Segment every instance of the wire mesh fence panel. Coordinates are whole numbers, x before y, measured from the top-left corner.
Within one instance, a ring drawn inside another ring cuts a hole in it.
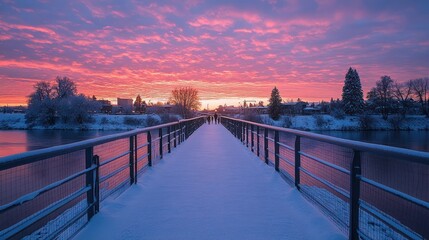
[[[148,148],[147,143],[148,145],[147,138],[147,133],[141,133],[136,136],[136,143],[137,151],[136,149],[137,165],[137,173],[140,174],[144,171],[145,168],[148,164]]]
[[[318,204],[327,215],[337,222],[344,232],[348,232],[349,216],[349,199],[350,177],[348,173],[353,155],[353,151],[349,149],[331,144],[305,138],[301,138],[301,171],[300,184],[302,191],[312,200]],[[342,168],[345,172],[338,170],[337,167]]]
[[[0,205],[4,205],[20,198],[22,199],[22,203],[0,214],[0,229],[6,229],[17,223],[23,224],[28,217],[36,213],[40,213],[44,209],[65,198],[85,186],[85,175],[81,176],[61,185],[56,183],[64,179],[85,169],[85,151],[82,150],[42,160],[6,170],[0,171],[0,192],[2,196],[0,199]],[[45,225],[55,217],[58,215],[53,214],[43,217],[32,225],[25,228],[17,237],[30,234]],[[48,185],[52,185],[56,188],[37,194],[35,193]],[[72,203],[62,207],[65,209],[72,207]],[[62,227],[60,225],[55,227]]]
[[[363,209],[360,218],[360,225],[365,234],[380,239],[393,236],[398,237],[403,228],[419,233],[425,238],[429,239],[429,230],[427,223],[427,219],[429,219],[429,209],[414,203],[378,187],[372,185],[365,182],[361,182],[361,199],[370,206],[370,211]],[[362,153],[362,177],[383,185],[394,190],[408,195],[412,198],[429,202],[429,165],[386,157],[379,154]],[[395,223],[392,227],[371,214],[371,211],[377,212],[387,219]],[[400,229],[395,229],[397,224]],[[380,236],[380,232],[386,233]]]
[[[275,134],[274,131],[270,130],[268,132],[268,160],[270,164],[274,165],[275,163],[275,156],[274,151],[275,153],[274,135]]]
[[[129,153],[130,147],[130,138],[125,138],[102,144],[94,147],[94,154],[99,156],[100,162],[99,174],[100,176],[100,199],[103,200],[109,196],[113,194],[118,194],[125,190],[129,185],[130,179],[130,172],[129,163],[130,157]]]
[[[281,146],[280,145],[279,152],[279,156],[280,154],[279,161],[279,168],[282,172],[290,181],[294,182],[295,176],[295,172],[294,163],[295,153],[294,151]]]
[[[152,161],[157,162],[155,161],[160,159],[160,154],[159,147],[160,145],[159,134],[158,130],[153,130],[155,131],[151,131],[152,139]]]
[[[353,150],[343,147],[306,138],[301,138],[301,166],[323,179],[328,181],[338,187],[347,191],[349,191],[350,183],[348,174],[344,173],[334,168],[338,167],[348,172],[350,171],[351,162],[353,158]],[[316,161],[313,157],[324,162],[326,164]]]

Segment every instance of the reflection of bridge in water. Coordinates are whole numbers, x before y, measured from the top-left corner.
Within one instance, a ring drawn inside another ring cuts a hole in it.
[[[88,224],[76,237],[82,239],[106,238],[185,239],[321,239],[344,238],[326,218],[308,204],[302,196],[314,203],[350,238],[420,238],[427,237],[426,220],[429,216],[428,171],[429,154],[425,153],[334,138],[305,132],[274,127],[223,117],[221,125],[205,125],[202,117],[118,134],[71,144],[0,158],[0,238],[21,238],[28,235],[40,238],[56,237],[68,238]],[[131,185],[131,189],[118,196]],[[172,154],[167,154],[180,145]],[[227,129],[239,140],[234,139]]]

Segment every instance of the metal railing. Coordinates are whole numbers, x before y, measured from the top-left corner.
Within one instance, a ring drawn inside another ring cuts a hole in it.
[[[285,179],[297,188],[307,198],[317,205],[326,214],[336,222],[340,229],[348,235],[350,239],[429,239],[429,229],[426,223],[429,218],[429,153],[343,139],[302,131],[271,126],[222,116],[221,123],[239,140],[267,164],[272,165],[281,175]]]
[[[165,153],[170,152],[184,141],[198,128],[205,122],[202,117],[185,120],[107,136],[59,146],[27,152],[0,158],[0,239],[20,239],[27,236],[39,239],[70,238],[86,224],[100,209],[101,202],[109,196],[118,194],[133,184],[137,182],[139,174],[143,173],[148,166],[152,166],[155,161],[161,159]]]

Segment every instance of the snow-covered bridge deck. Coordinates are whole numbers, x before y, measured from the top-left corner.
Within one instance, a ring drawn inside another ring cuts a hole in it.
[[[203,125],[186,141],[176,150],[150,169],[139,179],[139,183],[133,186],[116,199],[108,201],[101,210],[75,238],[85,239],[342,239],[346,238],[325,216],[303,198],[297,190],[290,187],[273,168],[266,165],[250,152],[221,125]]]

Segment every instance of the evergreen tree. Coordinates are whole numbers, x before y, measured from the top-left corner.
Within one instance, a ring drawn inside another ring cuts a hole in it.
[[[280,118],[281,110],[281,105],[282,99],[280,95],[279,91],[275,86],[274,89],[272,91],[271,96],[269,100],[268,111],[269,115],[273,120],[277,120]]]
[[[134,111],[137,113],[142,113],[142,100],[140,96],[141,95],[137,95],[136,100],[134,102]]]
[[[345,82],[343,88],[342,97],[343,107],[345,113],[350,115],[362,113],[364,106],[363,93],[359,76],[356,70],[350,67],[345,77]]]

